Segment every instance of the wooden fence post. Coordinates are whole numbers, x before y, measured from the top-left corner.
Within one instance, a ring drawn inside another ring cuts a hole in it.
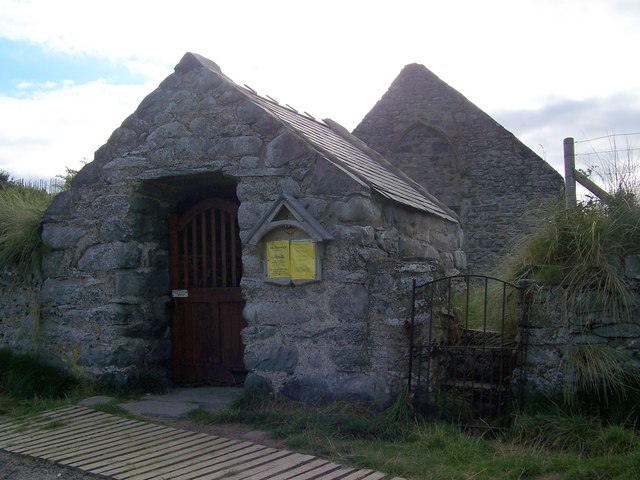
[[[574,138],[570,137],[564,139],[564,156],[565,178],[565,192],[566,208],[571,209],[575,208],[577,203],[576,196],[575,158],[574,143]]]

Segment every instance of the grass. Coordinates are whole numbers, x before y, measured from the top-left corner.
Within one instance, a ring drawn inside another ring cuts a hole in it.
[[[490,438],[466,433],[451,425],[440,423],[427,423],[415,416],[405,397],[400,397],[392,407],[382,410],[366,405],[339,402],[319,405],[307,405],[247,394],[226,410],[213,414],[202,410],[193,412],[189,419],[201,423],[241,423],[269,431],[273,437],[283,440],[287,448],[329,458],[338,463],[376,470],[410,479],[481,479],[568,478],[583,479],[634,478],[640,459],[640,439],[633,430],[620,426],[602,424],[596,419],[579,417],[557,409],[542,414],[526,413],[517,418],[512,429],[502,436]]]
[[[345,465],[375,470],[410,479],[561,479],[632,479],[640,469],[640,438],[633,430],[620,425],[607,424],[599,419],[575,415],[549,404],[531,402],[532,410],[516,418],[512,429],[504,435],[491,437],[465,433],[454,426],[442,423],[426,423],[416,416],[406,396],[399,396],[395,403],[384,410],[374,405],[349,402],[338,402],[310,405],[246,393],[228,409],[213,413],[198,409],[190,414],[190,420],[199,423],[240,423],[268,431],[291,449],[324,457]],[[56,370],[40,364],[30,355],[16,355],[0,349],[0,415],[18,415],[28,420],[33,414],[75,402],[82,397],[96,392]],[[108,413],[126,416],[117,401],[99,408]],[[53,428],[60,425],[46,423],[42,428]]]
[[[51,366],[44,365],[37,361],[33,354],[17,354],[5,349],[0,349],[0,393],[11,398],[18,400],[47,399],[58,399],[64,397],[66,393],[78,386],[78,382],[74,377]]]
[[[590,400],[603,410],[602,416],[615,405],[624,405],[628,412],[637,416],[640,412],[640,401],[636,400],[640,397],[640,372],[633,366],[629,357],[623,353],[605,344],[587,344],[576,346],[568,351],[564,356],[562,364],[565,375],[564,395],[566,403],[570,405],[579,400],[584,403]]]
[[[167,390],[167,381],[155,376],[142,374],[132,377],[126,385],[99,385],[85,380],[81,381],[68,373],[40,362],[33,353],[18,353],[5,349],[0,349],[0,415],[26,416],[70,404],[76,403],[79,399],[102,394],[115,397],[116,401],[95,408],[108,413],[124,415],[125,411],[116,404],[118,400],[134,397],[147,393],[161,393]]]
[[[561,286],[564,292],[561,308],[566,312],[573,332],[590,335],[594,326],[616,323],[638,323],[638,310],[637,282],[625,277],[624,263],[629,255],[637,255],[640,251],[640,203],[635,193],[619,188],[608,202],[590,201],[568,210],[558,205],[503,269],[513,282],[523,278],[542,281],[546,286]],[[640,370],[632,365],[629,358],[610,345],[567,345],[562,364],[564,375],[564,402],[584,412],[595,413],[607,419],[637,425],[640,411]]]
[[[26,186],[7,184],[0,188],[0,266],[12,266],[24,269],[26,271],[39,272],[40,258],[40,229],[42,217],[52,198],[46,191]]]
[[[462,326],[472,329],[494,332],[503,332],[508,335],[514,336],[518,326],[517,304],[518,296],[518,290],[502,282],[490,279],[478,278],[470,278],[469,282],[465,284],[464,290],[453,295],[452,304],[460,310]]]
[[[560,285],[565,287],[566,308],[574,312],[604,311],[610,318],[621,321],[633,320],[633,307],[637,306],[626,281],[620,261],[628,255],[640,253],[640,205],[634,195],[622,192],[609,205],[594,201],[582,204],[569,211],[558,206],[536,232],[528,238],[506,268],[512,280],[524,278],[540,280],[549,285]]]

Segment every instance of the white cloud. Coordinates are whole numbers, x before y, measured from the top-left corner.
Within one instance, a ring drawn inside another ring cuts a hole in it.
[[[100,81],[88,84],[38,91],[25,98],[0,97],[0,111],[4,112],[0,119],[0,170],[8,170],[14,177],[47,178],[64,173],[64,167],[78,168],[84,159],[92,160],[95,150],[105,143],[111,133],[135,108],[144,96],[152,89],[152,85],[110,85]]]
[[[383,94],[404,65],[415,61],[424,65],[487,112],[506,112],[498,120],[551,162],[549,155],[565,135],[587,129],[588,117],[601,109],[589,102],[594,98],[640,98],[636,45],[640,45],[640,10],[634,0],[506,0],[468,1],[356,0],[346,1],[248,0],[241,2],[121,0],[90,2],[83,0],[0,0],[0,37],[25,41],[59,52],[117,62],[148,81],[147,87],[119,87],[102,84],[66,85],[21,100],[0,98],[0,106],[8,117],[25,118],[16,125],[7,118],[0,119],[0,137],[12,140],[0,147],[0,168],[12,158],[22,157],[22,150],[33,152],[34,143],[17,146],[17,138],[42,138],[56,150],[39,149],[37,155],[56,158],[58,173],[67,164],[91,155],[113,130],[172,69],[186,51],[197,52],[218,63],[227,76],[319,118],[330,117],[352,130]],[[518,117],[523,111],[538,119],[535,111],[545,112],[562,103],[584,102],[580,118],[568,126],[559,119],[540,114],[540,122],[528,129],[518,127]],[[602,129],[618,128],[614,111],[599,119]],[[32,152],[26,161],[17,160],[22,172],[35,162]],[[88,145],[79,148],[76,132],[81,132]],[[633,103],[624,115],[640,112],[640,107]]]
[[[640,132],[640,94],[617,94],[607,97],[594,97],[581,100],[560,100],[535,110],[523,110],[499,111],[493,112],[494,117],[506,128],[511,131],[562,174],[564,169],[563,139],[570,136],[580,143],[576,145],[577,165],[582,168],[589,166],[590,159],[586,154],[593,150],[593,142],[582,141],[612,134],[623,134]],[[610,145],[603,144],[596,149],[610,149]],[[632,137],[640,141],[640,135]]]

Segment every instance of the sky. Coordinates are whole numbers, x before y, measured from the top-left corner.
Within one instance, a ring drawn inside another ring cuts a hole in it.
[[[81,167],[148,94],[152,92],[189,50],[215,61],[229,78],[319,118],[331,118],[352,131],[386,91],[405,64],[421,63],[483,110],[562,173],[564,137],[575,137],[577,158],[585,168],[595,163],[602,152],[619,149],[640,159],[640,27],[640,0],[242,0],[174,0],[0,0],[0,168],[16,178],[50,178]]]

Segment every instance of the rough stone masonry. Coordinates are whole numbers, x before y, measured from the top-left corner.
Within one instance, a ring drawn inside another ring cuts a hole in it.
[[[459,272],[465,265],[461,229],[455,214],[350,134],[271,103],[227,79],[213,62],[188,53],[168,78],[140,104],[73,180],[70,190],[57,196],[44,217],[42,239],[47,249],[43,263],[44,280],[39,291],[41,318],[37,344],[40,354],[78,374],[106,381],[124,382],[141,372],[171,376],[173,322],[178,321],[170,287],[169,216],[183,212],[205,198],[220,197],[237,205],[237,223],[242,244],[242,277],[240,285],[244,302],[242,341],[248,385],[258,385],[300,400],[326,396],[387,401],[403,385],[406,367],[406,322],[411,279],[422,281]],[[265,245],[246,242],[249,234],[282,195],[289,197],[333,237],[318,248],[323,276],[306,284],[274,284],[265,281]],[[22,312],[22,320],[0,322],[0,334],[10,347],[29,350],[35,345]]]

